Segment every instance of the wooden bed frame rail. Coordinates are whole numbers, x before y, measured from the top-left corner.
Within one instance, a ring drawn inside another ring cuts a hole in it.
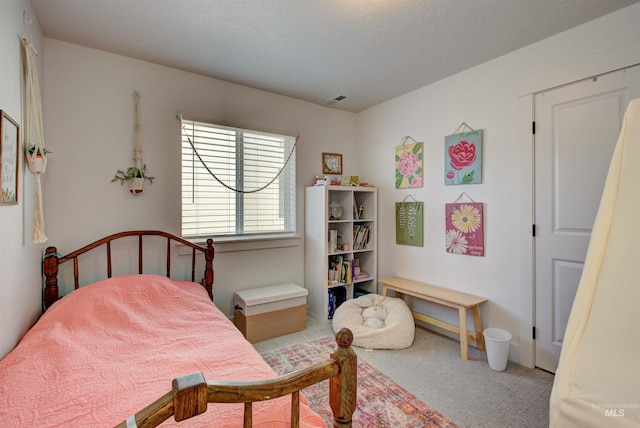
[[[334,417],[333,428],[350,428],[352,424],[352,416],[356,407],[357,367],[357,357],[351,346],[353,335],[349,329],[343,328],[336,335],[337,349],[331,354],[329,359],[306,368],[267,381],[239,382],[218,382],[206,381],[202,373],[194,373],[174,379],[172,383],[172,390],[165,394],[153,403],[119,424],[115,428],[152,428],[159,425],[173,415],[177,422],[204,413],[207,409],[207,403],[244,403],[244,428],[252,428],[252,402],[268,400],[292,394],[291,428],[299,428],[299,399],[300,390],[316,383],[330,379],[330,404]]]
[[[74,273],[74,288],[79,289],[79,275],[78,256],[106,243],[107,253],[107,277],[112,278],[111,242],[117,239],[134,236],[138,236],[138,273],[143,274],[143,236],[159,236],[167,238],[166,261],[166,276],[170,278],[171,264],[171,240],[192,248],[191,273],[191,281],[195,283],[196,252],[203,252],[206,262],[205,271],[202,283],[213,301],[213,281],[214,277],[213,268],[214,249],[212,239],[207,239],[207,247],[203,247],[166,232],[154,230],[142,230],[121,232],[105,237],[67,255],[60,257],[55,247],[48,247],[45,252],[43,263],[43,269],[45,277],[44,300],[45,309],[49,307],[59,298],[58,275],[58,265],[73,259]]]

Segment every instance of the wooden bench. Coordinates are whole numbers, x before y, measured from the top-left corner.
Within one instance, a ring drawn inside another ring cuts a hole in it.
[[[454,325],[425,315],[412,310],[413,318],[458,334],[460,338],[461,354],[461,359],[468,360],[468,350],[469,340],[475,340],[479,349],[485,351],[485,344],[482,331],[482,324],[480,314],[480,304],[488,299],[469,294],[398,277],[388,277],[377,280],[383,284],[382,296],[386,296],[389,290],[394,291],[396,296],[402,299],[405,294],[423,300],[457,309],[459,314],[459,326]],[[474,331],[467,330],[467,309],[470,309],[473,316]]]

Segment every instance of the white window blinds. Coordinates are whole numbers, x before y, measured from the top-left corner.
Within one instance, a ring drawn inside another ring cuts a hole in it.
[[[296,229],[295,218],[296,191],[295,138],[293,137],[182,118],[182,237],[189,238],[219,236],[232,236],[278,234],[294,234]]]

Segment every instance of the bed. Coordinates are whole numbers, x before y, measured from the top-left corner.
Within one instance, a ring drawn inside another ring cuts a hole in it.
[[[339,345],[327,360],[300,371],[278,377],[230,321],[213,303],[213,266],[214,250],[210,239],[203,248],[163,231],[130,231],[111,235],[61,257],[54,246],[47,248],[43,262],[45,279],[44,300],[46,311],[10,353],[0,361],[0,418],[3,426],[92,426],[152,427],[157,425],[199,427],[278,427],[292,426],[311,427],[326,426],[322,418],[309,407],[300,389],[329,378],[331,407],[334,413],[333,427],[350,427],[352,414],[355,409],[356,357],[351,347],[352,333],[345,329],[335,336]],[[111,244],[122,237],[138,242],[138,273],[113,276]],[[107,278],[81,287],[79,261],[85,253],[106,245]],[[143,273],[143,239],[166,239],[166,275]],[[172,247],[191,252],[191,280],[171,279]],[[63,298],[59,298],[58,269],[69,260],[73,262],[74,289]],[[202,283],[195,283],[196,262],[202,255],[206,261]]]

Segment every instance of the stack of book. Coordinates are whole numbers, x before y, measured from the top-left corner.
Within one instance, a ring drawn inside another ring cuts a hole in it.
[[[360,250],[366,248],[370,238],[370,231],[371,227],[368,225],[357,225],[354,227],[353,238],[353,250]]]
[[[330,286],[344,284],[348,285],[353,283],[353,273],[355,264],[355,260],[344,259],[344,257],[340,255],[331,256],[329,260],[329,267],[328,278]]]
[[[352,272],[353,280],[355,281],[369,278],[369,274],[361,270],[360,263],[359,259],[355,258],[354,259],[352,263],[352,267],[353,273]]]

